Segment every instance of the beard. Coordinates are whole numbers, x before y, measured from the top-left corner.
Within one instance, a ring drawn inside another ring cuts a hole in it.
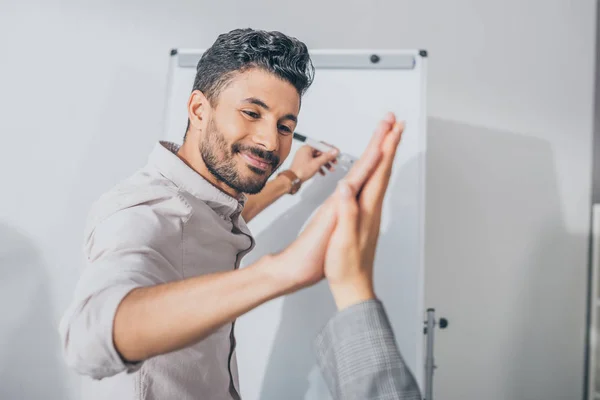
[[[260,192],[265,185],[268,179],[276,170],[279,164],[279,157],[274,153],[257,148],[235,143],[229,146],[224,137],[219,131],[215,121],[211,119],[208,125],[206,134],[202,140],[200,146],[200,153],[207,168],[214,177],[238,192],[249,194],[255,194]],[[271,164],[270,170],[264,170],[248,164],[239,167],[236,161],[235,154],[246,152]],[[246,174],[241,170],[246,169],[250,172]]]

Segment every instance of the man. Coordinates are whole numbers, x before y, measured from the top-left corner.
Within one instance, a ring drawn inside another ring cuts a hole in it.
[[[390,173],[403,125],[395,122],[392,115],[385,122],[394,126],[382,144],[382,157],[366,184],[360,189],[347,184],[344,180],[340,181],[335,201],[331,198],[323,207],[331,207],[330,212],[337,214],[336,225],[328,244],[324,264],[324,271],[339,312],[333,316],[315,340],[317,361],[330,391],[334,399],[357,400],[381,399],[396,400],[422,400],[421,393],[412,373],[403,360],[397,347],[392,329],[382,304],[376,297],[373,282],[373,264],[379,233],[383,199],[388,186]]]
[[[317,214],[298,238],[279,254],[265,256],[247,268],[237,269],[242,258],[255,244],[245,223],[284,193],[296,193],[299,181],[308,179],[323,167],[329,168],[336,154],[319,154],[306,147],[299,152],[290,169],[266,184],[268,178],[288,155],[300,108],[300,98],[312,81],[312,68],[306,46],[298,41],[276,32],[267,32],[249,30],[236,30],[220,36],[200,60],[193,90],[188,101],[188,128],[181,148],[169,143],[158,143],[144,168],[102,196],[91,210],[86,231],[85,253],[88,263],[78,283],[72,303],[62,319],[60,329],[66,360],[75,370],[96,379],[109,378],[96,385],[97,398],[140,399],[239,399],[233,323],[238,316],[271,299],[316,283],[324,276],[323,266],[327,241],[334,228],[336,216],[327,206]],[[368,180],[379,159],[381,143],[389,130],[379,127],[365,153],[348,174],[346,179],[358,189]]]

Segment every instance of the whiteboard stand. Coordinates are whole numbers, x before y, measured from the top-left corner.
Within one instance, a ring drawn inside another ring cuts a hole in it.
[[[426,328],[425,326],[424,332],[427,336],[426,349],[425,374],[425,395],[424,400],[433,400],[433,376],[435,368],[436,368],[434,358],[434,333],[436,324],[440,325],[440,329],[445,329],[449,323],[447,321],[444,317],[440,319],[439,323],[436,323],[435,318],[435,309],[429,308],[427,311],[427,319],[425,322]]]
[[[591,278],[590,287],[591,291],[589,301],[590,322],[588,336],[588,363],[587,400],[600,400],[600,347],[598,343],[600,328],[600,287],[599,283],[600,275],[600,204],[593,204],[592,209],[591,266]]]

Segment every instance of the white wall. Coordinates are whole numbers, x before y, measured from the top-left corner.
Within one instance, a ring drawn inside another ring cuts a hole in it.
[[[430,51],[429,74],[428,248],[427,303],[450,320],[450,328],[437,334],[436,396],[443,399],[578,399],[582,396],[587,242],[590,203],[593,71],[596,5],[593,0],[415,1],[360,2],[312,0],[284,5],[279,1],[235,2],[235,6],[206,1],[0,1],[0,168],[3,186],[0,202],[0,355],[0,399],[78,398],[78,379],[63,368],[55,326],[70,297],[80,269],[83,222],[89,206],[100,193],[144,163],[160,133],[169,48],[210,46],[217,34],[239,26],[278,29],[303,39],[311,48],[425,48]]]

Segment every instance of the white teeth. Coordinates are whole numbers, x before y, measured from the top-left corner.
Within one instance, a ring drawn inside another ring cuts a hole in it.
[[[244,154],[244,157],[248,159],[249,163],[250,162],[256,166],[266,169],[270,164],[267,162],[262,161],[255,158],[247,154]]]

